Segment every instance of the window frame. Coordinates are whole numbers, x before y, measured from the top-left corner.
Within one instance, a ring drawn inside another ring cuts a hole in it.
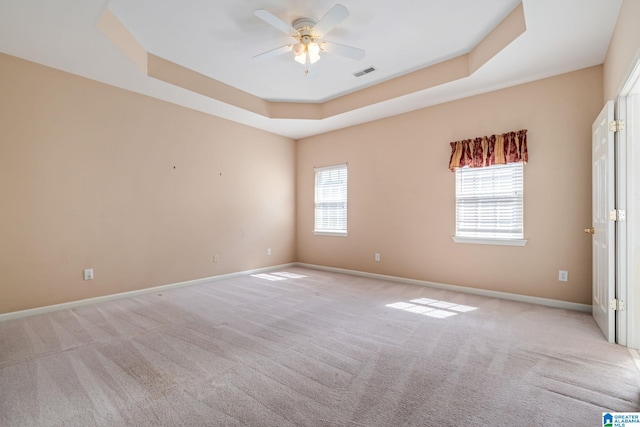
[[[468,167],[456,169],[455,174],[455,233],[452,239],[455,243],[494,245],[523,246],[528,242],[524,237],[524,170],[523,163],[511,163],[506,165],[494,165],[483,168],[468,168]],[[522,230],[522,235],[515,237],[504,237],[481,235],[459,235],[459,201],[462,197],[459,197],[459,173],[469,173],[476,172],[480,173],[489,168],[505,167],[509,166],[522,168],[520,169],[522,186],[515,191],[519,192],[521,217],[520,227]]]
[[[348,235],[348,164],[346,163],[323,167],[318,167],[314,168],[314,227],[313,231],[314,235],[335,236],[342,236],[344,237]],[[339,199],[331,201],[332,200],[319,201],[319,179],[323,173],[327,173],[344,170],[344,187],[338,190]],[[318,214],[318,203],[343,203],[344,216],[343,223],[345,228],[333,229],[329,227],[319,227]]]

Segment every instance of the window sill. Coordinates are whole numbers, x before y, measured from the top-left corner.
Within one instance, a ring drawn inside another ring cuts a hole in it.
[[[524,239],[499,239],[483,238],[461,237],[455,237],[455,236],[451,239],[456,243],[471,244],[494,245],[517,246],[525,246],[528,241]]]
[[[325,236],[330,236],[345,237],[349,236],[347,232],[328,232],[314,231],[313,233],[314,235]]]

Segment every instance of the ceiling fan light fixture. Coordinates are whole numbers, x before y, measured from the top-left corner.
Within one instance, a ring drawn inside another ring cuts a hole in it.
[[[306,52],[303,51],[301,54],[297,55],[294,56],[295,61],[303,65],[305,65],[306,61],[306,56],[307,56]]]
[[[318,44],[314,42],[312,42],[307,44],[307,51],[309,56],[309,60],[312,65],[320,59],[319,53],[320,51],[320,48]]]
[[[303,65],[307,64],[306,63],[307,50],[307,46],[304,42],[299,42],[293,46],[293,50],[294,56],[295,61]]]
[[[305,45],[302,43],[298,43],[293,46],[293,52],[296,57],[305,53]]]
[[[307,44],[307,49],[310,55],[318,55],[319,51],[320,53],[320,48],[318,44],[314,42],[312,42]]]

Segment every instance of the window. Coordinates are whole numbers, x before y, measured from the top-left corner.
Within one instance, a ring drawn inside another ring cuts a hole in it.
[[[317,234],[330,234],[347,235],[347,164],[315,169],[315,211],[314,232]]]
[[[458,242],[489,243],[495,243],[502,240],[504,244],[513,244],[524,245],[523,234],[523,163],[519,162],[502,165],[497,165],[481,168],[456,168],[456,233],[454,241]]]

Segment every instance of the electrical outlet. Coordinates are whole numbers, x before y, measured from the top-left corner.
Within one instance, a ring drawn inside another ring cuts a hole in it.
[[[272,251],[271,248],[268,248],[267,251],[267,255],[270,256],[272,255]]]
[[[568,280],[568,271],[563,270],[559,270],[558,280],[563,282],[567,282]]]
[[[381,258],[380,255],[380,253],[375,253],[374,258],[376,262],[379,262]]]
[[[88,269],[84,269],[84,280],[93,280],[94,276],[94,273],[92,268]]]
[[[220,259],[219,260],[219,255],[215,254],[213,257],[213,261],[214,263],[218,263]]]

